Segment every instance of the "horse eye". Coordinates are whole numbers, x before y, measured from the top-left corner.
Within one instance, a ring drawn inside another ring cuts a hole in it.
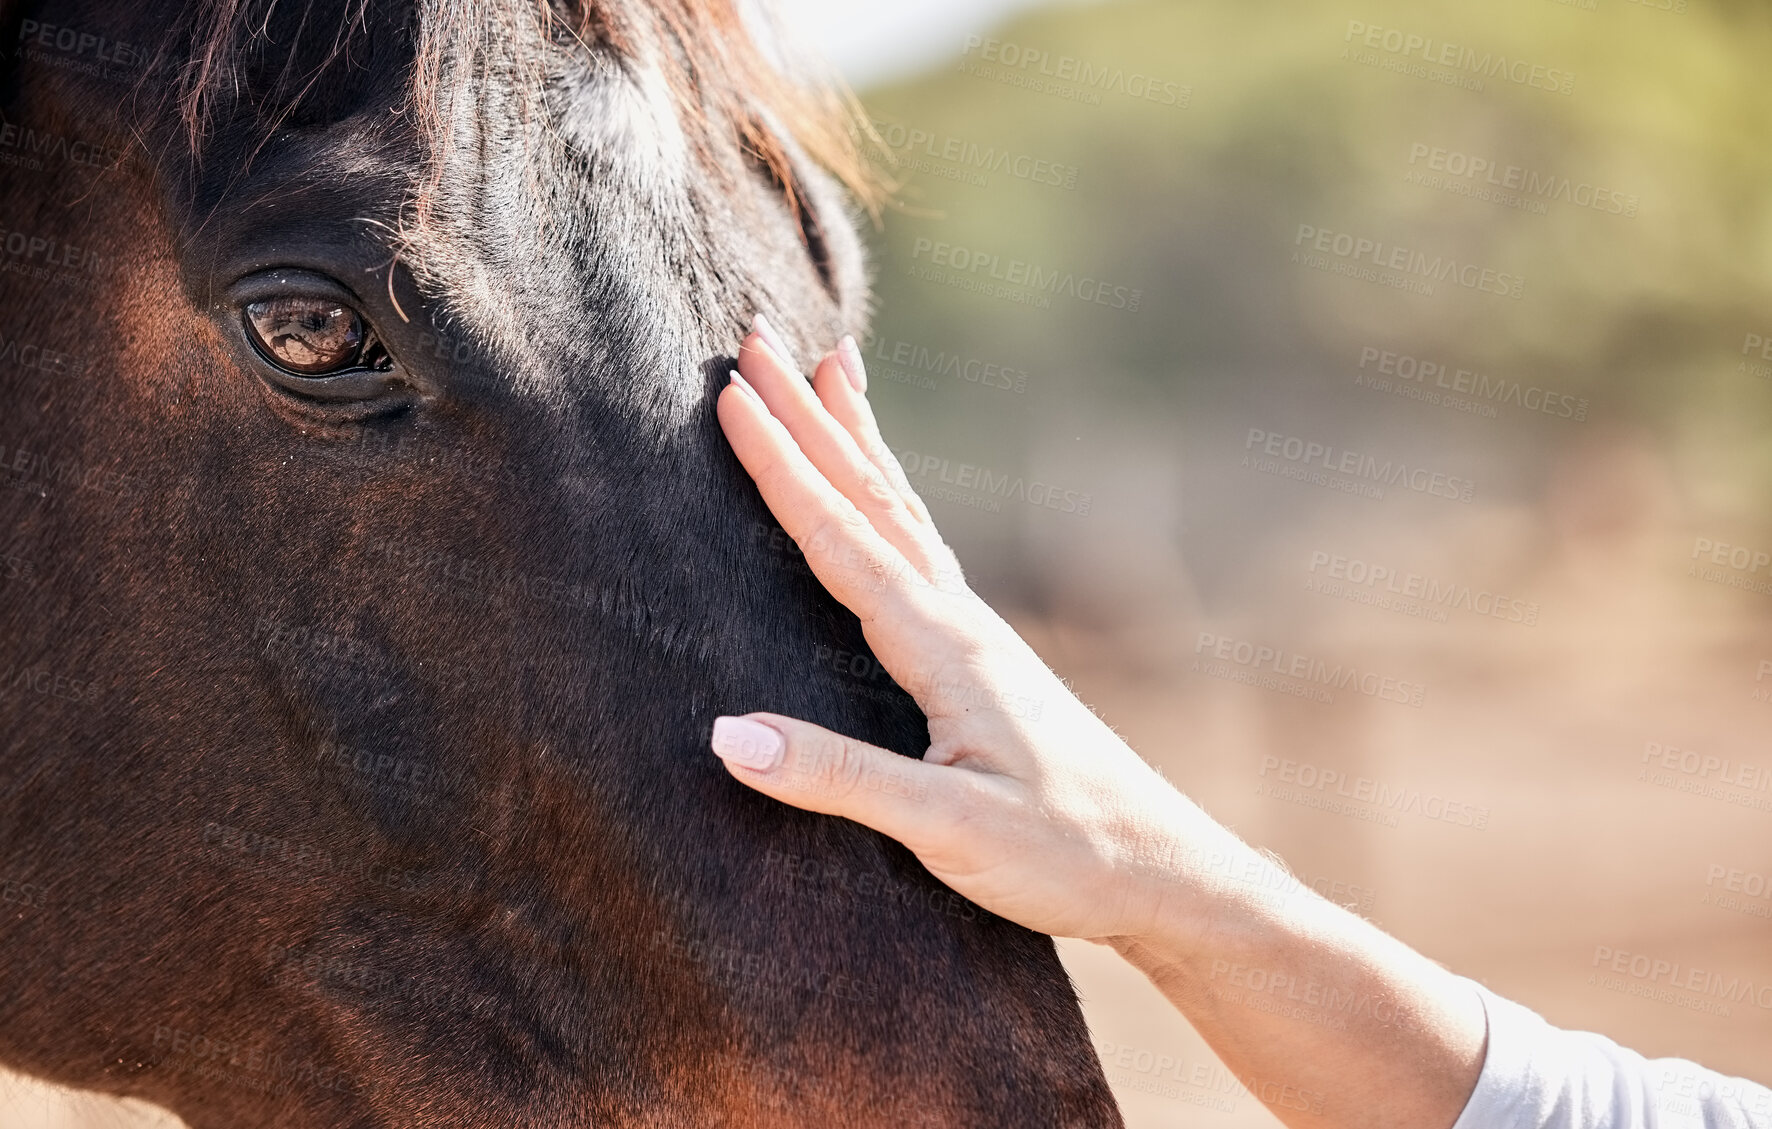
[[[358,367],[382,367],[373,363],[382,355],[357,311],[334,300],[320,297],[283,296],[247,303],[244,311],[247,334],[259,351],[278,366],[298,375],[323,376]]]

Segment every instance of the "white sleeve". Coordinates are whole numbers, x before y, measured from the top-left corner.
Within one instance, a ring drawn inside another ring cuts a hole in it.
[[[1453,1129],[1772,1129],[1772,1090],[1748,1080],[1728,1077],[1681,1059],[1648,1060],[1599,1034],[1558,1030],[1532,1011],[1470,981],[1482,999],[1488,1018],[1488,1042],[1485,1062],[1475,1090]]]

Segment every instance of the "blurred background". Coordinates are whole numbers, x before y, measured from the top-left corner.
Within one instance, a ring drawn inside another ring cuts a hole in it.
[[[883,143],[879,169],[902,185],[871,237],[879,302],[866,354],[885,431],[978,587],[1132,744],[1217,817],[1285,859],[1299,877],[1451,967],[1570,1026],[1772,1084],[1772,82],[1772,9],[1739,0],[1561,0],[1039,4],[1030,0],[791,0],[787,25],[854,85]],[[1277,1125],[1144,980],[1105,949],[1063,944],[1109,1076],[1134,1128]]]
[[[1719,0],[1181,4],[801,0],[789,23],[855,85],[903,189],[872,235],[879,306],[865,357],[887,435],[976,584],[1114,726],[1185,791],[1311,883],[1451,967],[1568,1025],[1772,1084],[1772,867],[1772,84],[1772,10]],[[1130,1126],[1275,1125],[1153,990],[1105,949],[1063,946]]]

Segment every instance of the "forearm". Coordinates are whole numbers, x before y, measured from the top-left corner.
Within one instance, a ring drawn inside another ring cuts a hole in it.
[[[1190,1021],[1227,1065],[1285,1123],[1298,1129],[1450,1129],[1470,1096],[1484,1063],[1485,1019],[1481,1002],[1468,985],[1395,939],[1295,881],[1284,870],[1196,810],[1166,868],[1150,930],[1138,936],[1105,939],[1141,970]]]
[[[735,452],[820,581],[857,616],[885,672],[914,696],[929,720],[930,749],[918,759],[792,718],[766,712],[716,719],[710,742],[737,780],[800,807],[854,819],[907,844],[934,876],[980,906],[1033,930],[1112,943],[1151,978],[1261,1100],[1293,1129],[1451,1129],[1465,1111],[1469,1125],[1630,1125],[1651,1100],[1677,1102],[1683,1124],[1693,1090],[1713,1089],[1703,1108],[1707,1126],[1771,1129],[1772,1092],[1675,1063],[1648,1064],[1595,1035],[1558,1033],[1525,1009],[1481,991],[1304,887],[1172,789],[1069,690],[999,617],[954,579],[959,568],[881,438],[865,400],[862,360],[852,341],[818,366],[811,388],[754,332],[717,410]],[[1597,1085],[1608,1087],[1615,1113],[1597,1116]]]

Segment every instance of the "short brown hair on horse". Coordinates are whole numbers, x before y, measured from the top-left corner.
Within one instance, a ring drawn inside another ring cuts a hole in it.
[[[0,922],[0,1065],[63,1085],[157,1102],[197,1129],[360,1127],[1110,1127],[1121,1123],[1052,942],[956,899],[899,846],[853,824],[778,806],[733,782],[706,748],[715,715],[773,709],[915,756],[927,745],[925,719],[894,685],[858,681],[819,656],[866,650],[857,622],[815,582],[727,449],[711,412],[748,314],[763,309],[805,357],[866,326],[864,259],[838,179],[854,169],[842,120],[765,67],[726,0],[621,0],[541,9],[528,0],[29,0],[7,6],[1,111],[16,140],[0,186],[0,884],[16,892]]]

